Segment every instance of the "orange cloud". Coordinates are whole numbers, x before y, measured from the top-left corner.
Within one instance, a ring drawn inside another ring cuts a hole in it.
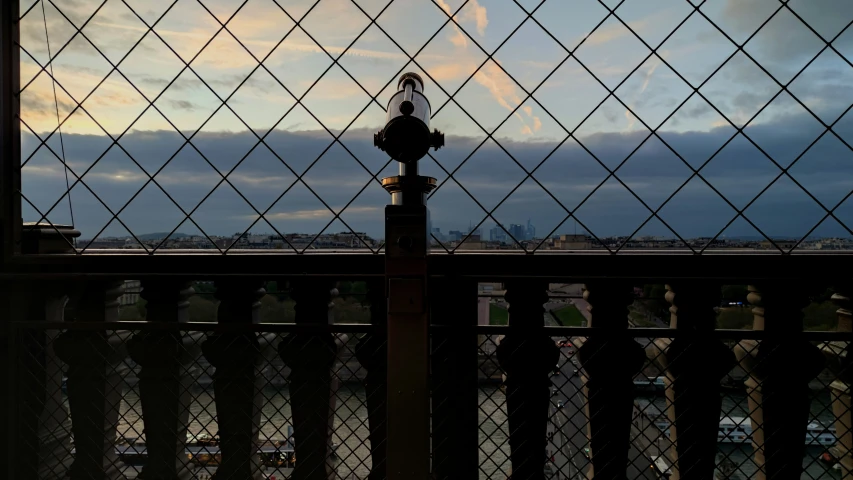
[[[475,22],[478,34],[481,36],[485,36],[485,30],[488,25],[488,17],[486,8],[480,5],[477,0],[470,0],[468,4],[463,9],[462,15],[460,16],[460,20],[466,21],[467,20],[472,20]]]
[[[515,109],[522,103],[522,99],[517,92],[517,86],[513,80],[504,73],[497,63],[493,62],[489,62],[475,74],[474,78],[478,83],[486,88],[491,94],[494,100],[501,106],[510,111],[516,110],[513,115],[521,122],[523,126],[521,130],[523,134],[531,134],[541,128],[541,120],[533,114],[532,106],[524,105],[519,110]],[[533,122],[533,128],[529,127],[524,118],[519,111],[523,111]]]
[[[507,76],[494,60],[487,63],[474,74],[474,80],[489,91],[492,97],[499,105],[508,110],[522,123],[522,134],[529,135],[541,128],[542,124],[540,119],[534,115],[532,107],[528,105],[522,106],[520,111],[525,113],[533,122],[533,127],[528,126],[523,116],[519,113],[518,106],[523,102],[516,90],[518,87],[512,79]],[[453,26],[455,33],[449,40],[459,50],[468,50],[468,44],[467,40],[456,22],[471,21],[475,22],[478,34],[483,36],[488,25],[488,10],[476,0],[471,0],[459,15],[453,17]],[[455,63],[440,66],[440,75],[456,78],[471,70],[462,67],[468,67],[470,62],[461,64],[457,59]],[[446,0],[436,0],[448,16],[452,15],[452,10]]]
[[[288,212],[269,213],[264,216],[269,220],[290,220],[299,219],[303,220],[320,219],[327,219],[333,216],[332,212],[327,209],[316,209],[312,210],[299,210]],[[347,216],[360,215],[373,215],[381,209],[374,207],[350,207],[343,210],[343,215]],[[344,207],[333,208],[336,212],[340,212]],[[255,219],[257,215],[250,215],[245,218]]]
[[[449,38],[449,41],[458,48],[468,48],[467,36],[459,28],[458,23],[462,23],[468,21],[474,21],[478,33],[481,37],[485,35],[485,30],[488,25],[488,20],[487,9],[479,4],[478,0],[469,0],[469,2],[458,15],[453,16],[452,28],[454,29],[454,35]],[[454,14],[449,4],[444,0],[437,0],[439,5],[449,17]]]

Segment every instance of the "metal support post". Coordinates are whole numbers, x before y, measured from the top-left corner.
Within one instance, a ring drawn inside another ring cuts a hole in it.
[[[417,161],[424,156],[430,147],[439,148],[443,143],[443,136],[437,131],[429,132],[430,105],[423,93],[423,82],[417,74],[407,73],[398,81],[398,90],[389,102],[386,127],[374,136],[375,145],[400,162],[400,175],[382,179],[383,186],[392,196],[392,202],[385,210],[386,234],[386,293],[388,297],[387,398],[387,480],[426,480],[430,474],[429,320],[426,285],[428,277],[426,259],[429,249],[428,216],[425,197],[435,186],[435,178],[418,176]]]
[[[19,115],[20,110],[19,93],[20,87],[19,34],[19,0],[3,0],[0,4],[0,242],[2,242],[2,253],[4,262],[20,251],[21,215],[20,198],[18,194],[20,186],[21,137]]]

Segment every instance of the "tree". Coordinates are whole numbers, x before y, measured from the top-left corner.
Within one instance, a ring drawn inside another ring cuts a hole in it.
[[[745,308],[733,307],[731,308],[724,308],[720,309],[717,319],[717,328],[722,329],[751,329],[753,322],[753,313],[751,308]]]
[[[746,285],[724,285],[722,288],[722,300],[728,302],[740,302],[745,303],[747,302],[748,290]]]
[[[656,316],[665,318],[668,313],[670,306],[665,297],[667,292],[664,284],[645,284],[643,290],[643,303],[646,309]]]
[[[813,302],[803,309],[804,315],[803,325],[805,330],[816,330],[821,331],[834,330],[837,326],[838,316],[837,311],[838,307],[832,303],[827,301],[825,302]]]
[[[339,295],[342,299],[348,299],[352,296],[363,305],[368,305],[366,293],[368,292],[367,283],[363,281],[341,281],[336,288],[337,288]]]
[[[196,294],[213,294],[216,290],[215,285],[211,282],[194,282],[192,286]]]

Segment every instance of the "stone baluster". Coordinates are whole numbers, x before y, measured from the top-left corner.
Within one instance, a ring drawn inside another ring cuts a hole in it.
[[[62,400],[62,366],[54,350],[54,342],[58,335],[58,330],[25,330],[20,332],[16,341],[18,345],[17,363],[19,372],[17,394],[18,409],[17,418],[17,443],[24,448],[15,449],[16,472],[22,478],[34,478],[45,479],[58,474],[64,475],[72,463],[71,448],[71,423],[69,414]],[[20,291],[14,291],[18,301],[22,302],[21,318],[31,321],[56,323],[64,321],[64,309],[68,299],[65,293],[67,285],[62,282],[40,281],[37,285],[27,282],[22,282]]]
[[[823,368],[824,360],[818,348],[797,335],[802,329],[803,308],[809,304],[809,295],[787,282],[749,285],[748,302],[753,305],[753,330],[763,330],[770,335],[759,341],[742,341],[735,348],[739,363],[748,375],[745,381],[748,397],[754,454],[754,461],[758,468],[756,479],[800,479],[806,434],[810,413],[810,393],[808,384]]]
[[[431,324],[447,327],[437,329],[431,336],[432,353],[431,358],[432,390],[432,427],[433,475],[438,480],[461,478],[477,478],[479,474],[479,442],[478,351],[477,335],[473,328],[477,325],[478,313],[477,282],[469,279],[453,278],[441,278],[432,282],[429,289],[431,298],[437,299],[430,307]]]
[[[666,389],[667,411],[670,422],[670,438],[675,448],[669,452],[673,466],[671,480],[699,479],[706,480],[713,477],[717,450],[717,438],[722,399],[720,392],[720,381],[736,364],[734,353],[720,340],[707,334],[715,329],[716,319],[714,308],[718,305],[721,295],[720,285],[707,282],[686,282],[666,285],[666,299],[671,305],[670,328],[678,330],[679,334],[674,340],[657,339],[655,345],[660,353],[655,359],[666,373]]]
[[[582,367],[585,380],[584,391],[587,399],[586,412],[589,419],[588,430],[592,468],[588,471],[589,477],[598,480],[624,479],[627,467],[633,409],[633,379],[645,362],[644,350],[638,343],[621,332],[628,329],[627,309],[633,302],[633,286],[630,282],[610,281],[601,281],[584,285],[584,299],[589,303],[588,310],[591,315],[589,326],[591,330],[589,337],[578,350],[578,357]]]
[[[501,340],[496,352],[499,364],[506,375],[506,388],[512,480],[544,479],[544,467],[546,460],[546,435],[548,419],[551,381],[549,375],[558,363],[560,352],[554,341],[544,331],[544,304],[547,300],[547,282],[535,280],[514,280],[507,283],[505,297],[509,305],[509,326],[507,335]]]
[[[148,457],[141,474],[141,478],[180,480],[192,478],[192,472],[185,453],[189,415],[189,408],[193,398],[189,391],[194,376],[188,369],[200,352],[198,340],[200,335],[186,334],[176,331],[142,331],[127,344],[130,356],[141,368],[139,375],[140,397]],[[143,280],[141,297],[146,300],[146,322],[183,323],[189,321],[189,298],[194,292],[190,282],[178,279]]]
[[[344,365],[345,360],[342,355],[349,340],[349,335],[345,333],[336,332],[332,334],[335,341],[335,360],[333,363],[330,385],[330,394],[328,416],[328,425],[327,434],[329,450],[328,451],[329,458],[332,459],[336,416],[335,414],[338,406],[338,393],[341,383],[341,375],[345,375],[351,373]],[[336,297],[340,294],[337,288],[333,288],[330,292],[330,300],[328,304],[328,325],[334,325],[336,316],[334,310],[335,304],[331,299]]]
[[[118,332],[70,329],[60,335],[53,344],[56,355],[67,364],[67,391],[72,421],[75,455],[68,475],[71,480],[96,478],[112,480],[122,478],[121,464],[115,452],[115,446],[120,405],[123,395],[124,379],[128,371],[125,363],[127,332]],[[74,322],[118,322],[119,304],[118,300],[123,292],[123,281],[87,281],[71,298],[71,308],[66,310]]]
[[[851,387],[853,380],[853,342],[849,341],[824,342],[820,347],[826,358],[828,365],[835,374],[835,378],[829,386],[831,395],[837,441],[835,445],[841,470],[841,478],[845,480],[853,480],[853,403],[851,403]],[[837,312],[838,318],[837,331],[846,332],[849,336],[853,330],[853,285],[836,285],[832,300],[839,308]]]
[[[371,457],[371,469],[367,480],[386,480],[386,441],[387,437],[386,418],[387,374],[387,302],[384,278],[369,280],[367,297],[370,304],[370,317],[373,331],[363,336],[358,343],[355,350],[356,357],[367,373],[364,380],[368,415],[369,436]]]
[[[1,411],[8,412],[15,407],[17,449],[10,445],[7,450],[15,455],[9,459],[15,463],[15,477],[44,479],[65,475],[73,460],[71,453],[71,420],[62,398],[62,365],[55,352],[54,342],[58,335],[58,330],[27,329],[16,331],[17,367],[17,388],[13,388],[16,407],[5,404]],[[16,279],[2,285],[2,303],[10,308],[5,312],[12,321],[23,320],[38,322],[60,323],[65,320],[64,312],[71,286],[68,282],[43,280],[23,281]],[[22,235],[22,254],[36,254],[73,253],[72,242],[81,233],[70,226],[24,224]],[[5,349],[8,344],[5,330],[0,336],[0,349]],[[11,372],[12,368],[6,368],[5,374]],[[4,381],[3,385],[10,385],[11,381]]]
[[[279,353],[285,364],[290,368],[289,387],[293,418],[294,451],[297,460],[292,477],[293,480],[327,480],[334,471],[331,463],[329,419],[333,414],[330,403],[333,394],[332,369],[338,354],[339,345],[334,334],[328,331],[309,331],[287,334],[279,344]],[[334,282],[324,278],[300,278],[292,283],[291,294],[295,302],[295,324],[300,325],[327,325],[329,321],[329,303]]]
[[[260,345],[256,334],[252,332],[236,333],[213,333],[202,345],[203,354],[215,369],[213,376],[214,397],[216,404],[218,430],[222,459],[216,473],[217,480],[259,480],[264,477],[258,456],[259,439],[259,427],[262,403],[260,392],[263,383]],[[218,309],[218,323],[223,324],[251,324],[259,322],[260,299],[265,295],[262,281],[248,279],[232,278],[215,282],[216,291],[215,296],[220,302]]]

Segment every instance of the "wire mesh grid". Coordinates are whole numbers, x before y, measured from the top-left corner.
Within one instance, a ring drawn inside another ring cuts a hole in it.
[[[545,478],[585,478],[592,464],[588,432],[587,375],[576,352],[586,339],[574,336],[554,336],[554,340],[561,352],[559,364],[549,375],[551,382],[549,389],[550,400],[547,415],[541,418],[547,422]],[[634,379],[634,402],[629,440],[627,478],[665,478],[673,473],[676,456],[670,409],[672,401],[667,399],[666,391],[672,383],[659,359],[672,338],[635,338],[645,348],[647,360]],[[803,478],[836,478],[840,460],[847,452],[840,438],[851,433],[851,427],[842,419],[850,411],[837,401],[833,410],[834,397],[846,387],[840,377],[849,375],[847,366],[824,369],[808,384],[808,426],[804,437],[805,457],[788,467],[802,469]],[[718,389],[722,404],[715,453],[715,478],[754,479],[760,468],[755,459],[756,448],[771,459],[774,452],[766,451],[763,444],[755,444],[753,432],[762,427],[753,423],[761,403],[752,404],[744,382],[750,377],[741,364],[725,374]],[[503,335],[481,334],[480,339],[480,466],[481,478],[506,478],[511,472],[507,395],[495,353]],[[846,341],[811,342],[831,356],[841,359],[851,343]],[[760,342],[731,338],[721,341],[732,351],[740,344],[748,355],[753,355]],[[668,358],[670,368],[679,359]],[[760,361],[752,366],[760,370],[764,365]],[[773,395],[786,395],[792,392],[776,391]]]
[[[98,331],[19,328],[18,332],[17,367],[19,418],[20,439],[16,453],[33,461],[18,463],[20,478],[63,478],[71,468],[79,475],[93,475],[95,471],[106,472],[107,477],[138,478],[144,470],[155,476],[169,470],[198,479],[213,478],[220,468],[271,478],[290,478],[300,459],[306,475],[311,467],[327,470],[335,479],[366,478],[371,468],[368,403],[385,399],[368,399],[363,385],[366,372],[354,355],[362,334],[356,333],[261,333],[238,334],[222,337],[199,331]],[[335,360],[325,375],[303,364],[295,365],[296,373],[281,358],[316,358],[318,347],[333,351]],[[229,357],[229,364],[250,366],[235,374],[225,364],[216,369],[207,358],[220,346]],[[322,337],[320,344],[310,341]]]
[[[603,13],[580,27],[587,34],[575,44],[545,27],[554,24],[548,13],[556,0],[536,2],[508,1],[517,21],[500,42],[485,43],[462,19],[471,18],[472,0],[449,4],[441,0],[422,0],[441,17],[440,27],[416,46],[388,25],[389,11],[399,7],[394,0],[377,4],[354,0],[335,6],[365,25],[343,48],[329,48],[323,41],[325,33],[311,29],[316,16],[336,14],[324,9],[330,0],[318,0],[298,7],[276,0],[264,3],[288,25],[277,40],[259,51],[244,28],[237,28],[242,13],[260,0],[243,1],[224,12],[205,0],[174,0],[149,11],[125,0],[92,1],[85,7],[48,0],[21,1],[20,23],[27,26],[42,22],[49,52],[45,58],[32,34],[21,37],[21,62],[31,66],[17,96],[23,100],[36,81],[48,80],[53,89],[57,125],[42,134],[21,115],[21,129],[38,143],[20,160],[24,169],[36,156],[45,154],[60,164],[70,183],[56,201],[37,205],[22,191],[22,202],[47,224],[72,190],[83,192],[106,212],[105,225],[90,237],[94,240],[109,227],[127,232],[134,246],[152,253],[168,246],[167,240],[183,226],[200,232],[194,246],[225,252],[238,247],[237,236],[216,242],[194,217],[214,193],[225,191],[253,218],[245,233],[257,226],[271,229],[280,240],[280,248],[300,253],[313,246],[321,234],[339,228],[350,233],[350,245],[380,252],[383,245],[358,234],[346,218],[350,212],[382,205],[360,206],[364,191],[379,189],[379,177],[390,162],[371,162],[367,154],[350,147],[346,139],[368,110],[385,111],[379,97],[405,69],[415,70],[441,93],[432,117],[453,108],[474,125],[481,137],[458,163],[431,154],[429,159],[443,177],[431,198],[448,189],[459,189],[475,204],[482,218],[456,243],[435,238],[436,248],[453,251],[472,237],[487,220],[494,221],[510,243],[529,251],[537,250],[568,221],[582,226],[594,245],[614,253],[631,246],[647,225],[659,225],[676,239],[672,245],[699,253],[716,246],[732,224],[744,223],[782,254],[794,250],[823,225],[836,224],[844,236],[853,233],[836,212],[851,194],[827,202],[791,173],[793,168],[826,138],[840,144],[845,152],[853,150],[847,138],[835,129],[853,105],[840,104],[841,112],[830,122],[793,86],[820,57],[832,55],[844,70],[853,67],[837,40],[845,37],[853,18],[830,33],[802,14],[804,6],[780,0],[744,36],[735,35],[708,13],[712,2],[685,0],[677,20],[652,37],[641,33],[634,22],[624,20],[633,2],[590,2]],[[788,184],[820,213],[808,230],[792,241],[781,242],[765,232],[751,217],[751,207],[780,181]],[[774,178],[745,202],[734,202],[704,175],[734,141],[750,145],[774,172]],[[788,162],[751,135],[749,128],[778,98],[786,100],[819,126],[808,144]],[[689,185],[700,184],[730,208],[731,216],[713,236],[698,240],[685,237],[660,213]],[[733,133],[699,162],[687,159],[678,146],[660,130],[694,101],[715,112]],[[648,202],[621,176],[637,151],[653,143],[683,166],[690,175],[661,202]],[[545,185],[543,166],[563,145],[576,145],[607,173],[578,202],[567,202]],[[586,122],[612,102],[640,125],[645,137],[616,162],[603,161],[579,134]],[[653,120],[625,97],[622,87],[650,60],[667,69],[689,94],[677,100],[667,115]],[[544,87],[560,68],[570,63],[602,89],[602,97],[579,123],[570,125],[544,99]],[[505,227],[497,213],[523,185],[534,186],[561,214],[562,220],[537,240],[525,240]],[[768,97],[747,118],[736,117],[709,94],[708,85],[735,61],[755,69],[760,80],[771,85]],[[697,79],[682,73],[663,51],[677,35],[699,23],[721,39],[729,52],[710,73]],[[751,48],[768,25],[783,17],[794,20],[794,27],[818,45],[791,75],[780,75],[771,62],[758,57]],[[551,151],[532,164],[519,158],[499,135],[507,121],[533,106],[561,132]],[[618,238],[596,233],[582,207],[609,185],[619,188],[641,205],[645,220]],[[482,201],[460,173],[487,144],[523,173],[519,182],[497,201]],[[310,171],[332,149],[338,149],[367,179],[349,200],[333,207],[312,185]],[[499,60],[507,45],[530,29],[560,52],[561,61],[548,67],[541,81],[530,84]],[[612,83],[602,70],[614,65],[590,65],[583,53],[596,34],[615,25],[639,46],[642,60]],[[178,210],[178,223],[162,239],[141,239],[121,217],[146,187],[156,191]],[[268,218],[292,189],[304,189],[312,203],[331,218],[321,230],[298,243]],[[295,108],[329,135],[326,146],[296,167],[289,151],[271,143],[270,135]],[[337,128],[328,127],[306,100],[324,79],[337,74],[366,102]],[[299,86],[266,64],[279,46],[297,35],[329,59],[328,66]],[[366,85],[346,62],[347,55],[358,55],[359,40],[370,34],[392,45],[393,54],[404,57],[404,64],[390,73],[384,85]],[[287,170],[288,179],[275,197],[261,204],[250,200],[251,193],[236,183],[240,164],[258,150]],[[499,74],[517,94],[496,126],[468,110],[469,84],[486,70]],[[427,63],[431,47],[440,33],[453,30],[459,43],[467,45],[483,59],[462,82],[448,82]],[[247,152],[233,155],[226,167],[215,163],[198,144],[205,126],[218,114],[233,116],[248,135]],[[173,154],[154,165],[124,145],[125,136],[147,114],[163,120],[179,139]],[[108,154],[126,156],[128,170],[145,178],[140,188],[122,202],[107,202],[85,180],[98,175],[97,164]],[[240,93],[258,74],[268,79],[270,91],[285,92],[291,106],[267,128],[260,129],[239,107]],[[208,193],[189,203],[173,199],[177,186],[164,187],[169,165],[181,152],[188,153],[218,179]],[[163,95],[188,81],[197,83],[216,106],[190,130],[175,124],[164,107]],[[100,154],[81,167],[67,163],[60,128],[73,117],[85,118],[104,139]],[[91,112],[106,80],[121,82],[145,107],[121,129],[107,128],[110,112]],[[104,62],[103,78],[81,92],[66,86],[67,78],[54,75],[54,64],[76,49],[87,51]],[[223,41],[247,58],[249,69],[227,82],[204,71],[199,62]],[[212,24],[195,49],[176,43],[174,34],[159,26],[164,19],[173,20],[186,6]],[[108,27],[99,14],[115,7],[140,35],[117,51],[98,40],[98,31]],[[151,89],[139,84],[140,78],[124,72],[132,65],[144,65],[158,57],[177,63],[172,77]],[[54,34],[51,45],[47,16]]]
[[[233,364],[244,353],[260,352],[260,359],[252,370],[256,376],[254,401],[249,395],[235,396],[226,392],[231,383],[245,390],[246,382],[240,376],[216,377],[216,369],[206,360],[202,343],[210,338],[200,331],[181,334],[177,375],[155,371],[146,375],[145,368],[134,361],[133,342],[142,342],[147,350],[161,356],[177,343],[172,333],[135,331],[89,331],[37,329],[20,329],[17,350],[17,398],[21,399],[18,426],[23,431],[16,452],[35,461],[23,465],[25,475],[42,478],[59,478],[83,452],[101,454],[90,463],[80,458],[78,469],[101,461],[103,470],[134,479],[155,456],[147,452],[157,450],[199,478],[214,474],[221,464],[230,429],[222,429],[221,409],[231,409],[244,427],[256,421],[258,457],[242,459],[244,463],[275,478],[290,478],[298,450],[303,461],[326,466],[340,478],[366,478],[372,466],[369,433],[371,402],[385,400],[368,398],[364,383],[365,370],[354,357],[360,334],[336,334],[338,355],[328,378],[311,371],[315,381],[301,384],[310,401],[302,399],[301,426],[310,424],[328,445],[317,458],[299,447],[299,440],[312,442],[294,429],[294,382],[299,382],[279,357],[281,340],[295,334],[259,333],[257,347],[245,350],[239,334],[217,341],[230,348]],[[548,408],[541,413],[547,434],[543,440],[546,478],[581,478],[591,465],[585,372],[576,352],[584,337],[552,336],[561,353],[557,368],[549,374]],[[673,467],[675,455],[666,392],[670,380],[660,358],[671,338],[637,338],[648,358],[634,380],[633,406],[627,478],[663,478]],[[830,361],[808,384],[808,427],[804,439],[803,478],[833,478],[835,466],[847,450],[838,440],[851,432],[840,419],[848,413],[841,402],[849,367],[845,360],[851,342],[834,340],[812,342]],[[505,376],[495,353],[504,336],[489,332],[478,335],[478,453],[480,478],[506,478],[512,469]],[[715,458],[717,478],[749,479],[756,475],[753,416],[758,408],[744,386],[749,377],[741,364],[729,371],[718,385],[722,403]],[[158,402],[161,410],[167,400],[187,407],[185,419],[177,415],[171,424],[151,408],[147,424],[142,402]],[[739,340],[733,335],[721,341],[729,351],[741,347],[747,355],[755,354],[761,341]],[[181,445],[167,444],[168,431],[185,433]],[[752,371],[762,370],[766,358],[751,365]],[[315,358],[307,348],[294,354]],[[680,359],[666,358],[670,368]],[[153,436],[164,442],[158,449]]]

